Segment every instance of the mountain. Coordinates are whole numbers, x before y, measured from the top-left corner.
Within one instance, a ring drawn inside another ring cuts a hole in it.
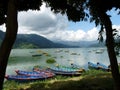
[[[18,34],[17,37],[16,41],[14,46],[18,48],[19,47],[24,44],[31,45],[33,44],[33,48],[60,48],[71,47],[69,45],[59,44],[60,43],[55,43],[39,35],[33,34]]]
[[[80,48],[85,47],[101,47],[105,46],[105,43],[100,43],[97,41],[75,41],[77,42],[73,41],[51,41],[39,35],[35,34],[19,34],[18,33],[17,38],[13,47],[14,48],[71,48],[82,47]],[[3,39],[5,34],[5,33],[0,30],[0,44]]]
[[[18,33],[17,38],[13,47],[14,48],[68,48],[73,47],[75,46],[66,45],[58,43],[55,43],[39,35],[33,34],[19,34]],[[0,32],[0,44],[3,39],[5,34],[5,33],[1,31]]]
[[[95,40],[97,41],[57,41],[57,43],[65,44],[66,45],[77,46],[82,48],[83,47],[104,47],[105,45],[104,41],[103,43],[101,42],[100,44],[99,41]]]

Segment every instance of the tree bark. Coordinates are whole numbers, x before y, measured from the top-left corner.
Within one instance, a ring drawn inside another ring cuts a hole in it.
[[[6,33],[3,41],[0,48],[0,90],[2,90],[4,81],[4,77],[6,72],[6,69],[9,57],[11,50],[16,38],[18,28],[17,15],[17,9],[15,5],[15,1],[17,0],[8,0],[8,4],[7,15],[6,30]]]
[[[120,76],[119,71],[118,64],[115,52],[114,47],[114,41],[113,34],[112,25],[111,21],[109,17],[106,13],[102,12],[100,16],[99,16],[101,20],[102,23],[104,24],[106,32],[106,42],[108,54],[110,62],[112,75],[114,82],[115,90],[120,90]]]

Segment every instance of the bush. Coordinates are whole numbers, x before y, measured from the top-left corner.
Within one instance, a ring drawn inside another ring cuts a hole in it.
[[[55,63],[57,61],[53,58],[50,58],[46,60],[46,62],[52,64],[50,63]]]

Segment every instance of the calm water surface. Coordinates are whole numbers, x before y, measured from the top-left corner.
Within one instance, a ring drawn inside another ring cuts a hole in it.
[[[74,63],[86,69],[87,69],[87,62],[90,61],[95,63],[99,61],[100,62],[104,63],[105,65],[109,65],[109,61],[107,52],[106,48],[53,48],[51,49],[13,49],[11,52],[10,58],[8,64],[6,74],[15,74],[14,70],[18,69],[21,70],[32,70],[33,66],[39,65],[44,66],[53,66],[57,64],[63,65],[70,66],[71,63]],[[55,58],[56,62],[57,63],[51,64],[46,63],[46,60],[49,58]],[[33,55],[37,55],[35,54],[39,55],[37,54],[42,54],[42,56],[34,57],[31,56]],[[120,62],[120,57],[116,57],[118,58],[118,62]]]

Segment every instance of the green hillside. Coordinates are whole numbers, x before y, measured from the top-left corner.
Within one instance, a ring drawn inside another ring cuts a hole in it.
[[[17,38],[13,47],[14,48],[64,48],[73,47],[71,46],[57,43],[55,43],[39,35],[33,34],[19,34],[18,33]],[[2,40],[3,40],[5,33],[1,31],[0,32],[0,45]]]

